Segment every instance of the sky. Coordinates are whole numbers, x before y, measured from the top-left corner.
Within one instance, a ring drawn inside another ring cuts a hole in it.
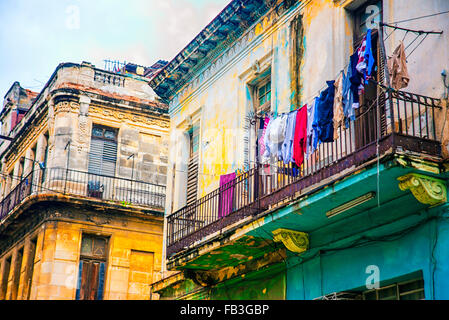
[[[149,67],[160,59],[170,61],[215,17],[222,11],[231,0],[38,0],[0,0],[0,89],[1,101],[13,83],[17,81],[25,88],[40,92],[60,62],[80,63],[84,61],[90,62],[101,69],[105,67],[104,59],[130,62]]]

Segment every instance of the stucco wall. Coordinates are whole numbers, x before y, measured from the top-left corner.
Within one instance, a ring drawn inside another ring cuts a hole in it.
[[[168,213],[184,206],[185,193],[182,187],[186,183],[185,165],[188,149],[184,146],[188,141],[179,138],[187,129],[191,120],[200,122],[200,160],[198,193],[201,197],[218,187],[219,176],[245,167],[244,151],[245,117],[252,108],[249,85],[257,76],[251,68],[256,61],[260,62],[262,72],[268,69],[272,80],[272,112],[285,112],[291,109],[295,92],[292,88],[291,75],[296,73],[299,77],[300,88],[299,97],[300,105],[311,102],[326,86],[326,80],[334,80],[342,69],[346,71],[350,56],[353,52],[353,10],[367,1],[356,0],[316,0],[299,2],[280,17],[271,11],[257,23],[250,27],[246,33],[222,53],[218,58],[211,62],[177,93],[170,103],[170,114],[172,122],[168,190],[175,190],[174,199],[167,199]],[[449,23],[446,14],[399,24],[403,27],[419,30],[445,30],[442,35],[429,35],[410,57],[408,63],[411,80],[409,86],[404,90],[437,98],[443,97],[444,89],[440,72],[448,69]],[[383,4],[383,21],[388,23],[449,10],[449,2],[441,0],[423,1],[414,0],[405,2],[401,1],[385,0]],[[291,22],[297,14],[302,14],[302,59],[298,70],[291,72],[292,35]],[[386,54],[390,55],[405,33],[398,30],[386,41]],[[415,38],[410,32],[405,40],[406,46]],[[409,49],[408,53],[419,43],[420,38]],[[178,176],[175,181],[171,180],[173,175]],[[390,33],[392,29],[386,29],[386,34]]]
[[[26,271],[26,261],[31,258],[28,254],[29,239],[37,238],[33,275],[29,299],[36,300],[74,300],[78,281],[81,241],[83,233],[94,234],[109,237],[107,251],[106,270],[104,288],[104,300],[126,300],[133,299],[150,300],[150,284],[160,279],[162,252],[162,221],[156,221],[152,222],[123,217],[120,219],[110,220],[97,216],[91,211],[90,216],[91,222],[81,221],[54,221],[45,223],[32,233],[28,234],[11,249],[4,253],[0,258],[2,276],[5,260],[13,256],[6,294],[1,299],[13,299],[11,293],[14,273],[16,272],[14,260],[18,250],[23,246],[25,254],[20,273],[21,277],[16,300],[27,299],[28,292],[24,278]],[[71,209],[75,215],[77,210]]]

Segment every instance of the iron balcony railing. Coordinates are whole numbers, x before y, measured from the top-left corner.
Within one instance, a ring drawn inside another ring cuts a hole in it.
[[[61,168],[47,168],[34,170],[23,178],[19,182],[2,200],[0,204],[0,221],[3,221],[16,206],[22,202],[28,196],[35,194],[62,194],[117,202],[123,205],[133,205],[150,206],[156,208],[164,208],[165,202],[166,187],[150,183],[118,177],[95,174],[71,169]]]
[[[349,168],[360,165],[393,148],[439,155],[442,149],[437,139],[435,124],[435,110],[440,108],[437,99],[400,91],[381,90],[373,101],[365,101],[359,109],[355,120],[350,122],[347,128],[339,127],[338,138],[330,143],[321,143],[313,154],[306,159],[300,168],[293,165],[285,165],[280,162],[268,165],[258,165],[238,177],[234,180],[168,216],[167,221],[167,256],[171,256],[207,236],[247,217],[267,210],[270,206],[290,198],[300,191]]]

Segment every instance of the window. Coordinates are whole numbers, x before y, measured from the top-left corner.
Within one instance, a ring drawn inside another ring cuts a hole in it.
[[[30,242],[28,251],[28,255],[26,271],[24,278],[24,287],[25,285],[23,296],[24,299],[29,300],[30,298],[31,291],[32,281],[34,270],[35,258],[37,242],[37,238],[33,238]]]
[[[354,43],[356,44],[360,42],[366,33],[368,29],[378,29],[380,23],[382,19],[382,1],[378,0],[371,0],[364,5],[355,10],[354,15]]]
[[[90,148],[89,157],[88,172],[94,174],[100,175],[115,176],[115,172],[117,155],[117,130],[115,129],[97,125],[94,125],[92,129],[91,143]]]
[[[47,170],[46,171],[48,158],[49,146],[48,147],[49,139],[48,131],[44,136],[45,145],[44,156],[42,163],[40,165],[41,171],[42,169],[41,181],[42,183],[45,182]]]
[[[87,234],[83,234],[82,238],[81,247],[79,268],[78,281],[76,293],[76,300],[102,300],[103,296],[104,286],[105,268],[107,253],[108,238],[100,236],[96,236]]]
[[[424,282],[422,278],[418,278],[420,279],[416,279],[400,283],[394,284],[377,289],[370,290],[363,293],[363,299],[366,300],[421,300],[425,298],[424,293]]]
[[[188,133],[189,135],[189,156],[188,165],[187,188],[187,206],[197,200],[198,178],[198,159],[199,137],[199,125],[195,123]]]
[[[24,252],[23,246],[22,248],[18,250],[15,259],[14,267],[13,271],[13,275],[11,293],[11,300],[16,300],[18,292],[20,280],[21,271],[23,256],[23,250]]]
[[[0,299],[5,300],[6,300],[6,298],[8,283],[10,271],[11,264],[12,258],[11,256],[4,260],[3,267],[3,272],[1,281],[0,292]]]
[[[257,112],[264,111],[269,111],[271,106],[271,79],[268,77],[259,82],[256,86],[255,90],[256,90],[255,94],[256,98],[255,108]]]
[[[18,183],[22,180],[24,176],[24,172],[25,158],[23,157],[21,157],[19,161],[19,170],[18,174],[19,178]]]

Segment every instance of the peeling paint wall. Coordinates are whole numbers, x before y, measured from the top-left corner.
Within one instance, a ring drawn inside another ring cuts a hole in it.
[[[94,124],[110,127],[118,130],[116,176],[127,179],[139,180],[160,185],[166,185],[168,154],[168,140],[169,120],[166,114],[150,109],[160,107],[162,111],[165,106],[159,105],[153,92],[146,81],[118,75],[114,75],[124,81],[122,85],[99,81],[101,72],[88,66],[62,66],[57,72],[51,84],[43,91],[42,95],[29,111],[16,130],[23,128],[25,132],[16,146],[3,150],[2,165],[2,173],[16,177],[25,176],[33,170],[39,168],[37,163],[33,164],[32,159],[42,163],[45,159],[45,151],[48,146],[46,168],[67,168],[87,172],[92,129]],[[19,181],[19,177],[2,184],[2,195],[5,196]],[[26,127],[25,123],[30,117],[40,112],[45,113],[33,125]],[[25,157],[23,169],[18,164]],[[43,105],[42,111],[37,110]]]
[[[199,198],[218,187],[219,176],[245,168],[245,117],[252,109],[253,97],[251,93],[251,84],[257,77],[252,67],[258,61],[262,72],[268,69],[272,82],[272,96],[271,111],[284,112],[311,102],[326,86],[326,80],[335,80],[341,70],[346,70],[353,47],[354,9],[366,3],[362,0],[316,0],[299,2],[281,16],[277,16],[274,10],[269,12],[254,25],[239,39],[223,52],[221,56],[207,65],[192,81],[181,88],[170,103],[170,115],[172,122],[170,142],[172,151],[169,167],[169,191],[187,183],[185,177],[174,181],[170,177],[185,174],[185,169],[180,162],[187,157],[186,150],[182,145],[189,142],[179,140],[177,131],[186,131],[189,126],[189,121],[195,113],[201,129],[200,136]],[[408,62],[411,83],[405,90],[437,98],[443,97],[444,89],[440,73],[444,69],[448,70],[449,20],[445,14],[431,18],[411,21],[402,26],[418,30],[446,30],[442,35],[431,35],[413,53]],[[449,2],[440,0],[422,1],[415,0],[406,2],[385,0],[383,4],[383,22],[391,22],[449,10]],[[175,193],[175,199],[167,199],[168,213],[175,211],[184,205],[182,192]],[[386,51],[389,55],[405,34],[397,30],[386,42]],[[406,43],[412,42],[413,36],[409,33]],[[174,168],[175,158],[179,164]]]
[[[289,71],[291,62],[290,57],[292,51],[290,22],[294,17],[294,12],[289,10],[287,15],[278,16],[273,9],[226,50],[223,54],[209,65],[190,83],[180,90],[170,103],[171,132],[170,139],[170,161],[168,173],[168,198],[174,192],[174,199],[167,199],[167,213],[183,207],[184,203],[182,199],[184,195],[179,189],[186,183],[185,170],[185,160],[188,156],[185,139],[181,138],[191,125],[190,121],[200,123],[200,152],[198,194],[200,198],[218,187],[219,176],[233,172],[238,169],[245,169],[244,143],[246,123],[244,119],[253,109],[254,98],[252,86],[264,72],[270,74],[272,83],[271,109],[278,112],[285,112],[291,110],[292,90],[290,84],[292,75]],[[259,66],[259,73],[255,72],[256,62]]]

